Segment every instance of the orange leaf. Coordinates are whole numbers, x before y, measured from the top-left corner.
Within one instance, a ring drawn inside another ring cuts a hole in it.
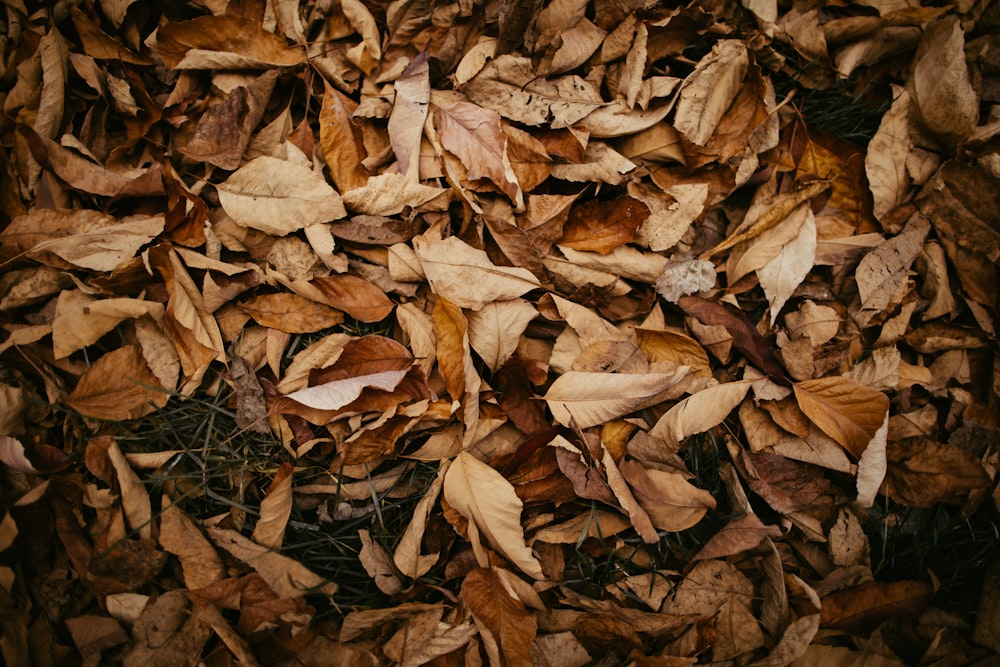
[[[332,275],[313,279],[310,283],[322,293],[325,303],[339,310],[362,322],[369,323],[379,322],[387,317],[393,310],[394,304],[383,291],[369,281],[350,275]]]
[[[251,316],[258,324],[289,333],[313,333],[340,324],[344,315],[330,307],[291,293],[277,293],[258,296],[240,304],[240,308]]]
[[[489,655],[504,660],[493,664],[523,665],[532,664],[531,650],[537,630],[537,621],[520,600],[512,595],[499,577],[496,568],[477,568],[466,575],[461,587],[461,597],[470,610],[480,626],[481,634]]]
[[[573,208],[566,224],[560,244],[580,251],[594,251],[605,255],[618,247],[635,240],[636,230],[649,216],[650,212],[646,205],[634,198],[626,196],[608,202],[588,201]]]
[[[282,545],[287,524],[292,509],[293,499],[292,491],[293,467],[291,463],[285,461],[278,469],[260,505],[260,514],[251,537],[257,543],[270,548],[279,549]]]
[[[792,386],[800,408],[820,429],[847,449],[854,457],[859,458],[882,425],[889,406],[889,399],[884,394],[842,376],[833,376],[803,381]]]
[[[159,386],[159,381],[147,365],[138,346],[128,345],[108,353],[101,357],[82,377],[66,401],[67,407],[89,417],[117,421],[140,418],[167,404],[170,395],[153,388]]]

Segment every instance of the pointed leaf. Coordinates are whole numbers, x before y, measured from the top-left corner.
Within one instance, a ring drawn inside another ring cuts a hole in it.
[[[458,101],[438,108],[439,129],[441,142],[444,147],[459,158],[468,171],[468,179],[475,180],[485,178],[494,183],[519,209],[523,207],[523,195],[507,155],[507,139],[501,128],[499,114],[472,103]]]
[[[537,631],[537,622],[534,615],[528,612],[523,603],[509,591],[497,574],[496,568],[478,568],[468,573],[462,583],[460,596],[480,625],[484,640],[494,642],[497,656],[503,656],[503,664],[518,665],[532,664],[531,650]]]
[[[286,397],[308,407],[320,410],[337,410],[349,404],[361,396],[363,390],[370,387],[384,391],[392,391],[397,387],[406,375],[409,370],[391,370],[370,374],[357,376],[329,382],[299,390],[287,395]]]
[[[251,537],[254,541],[263,546],[274,549],[280,549],[283,543],[285,532],[292,508],[293,502],[292,486],[293,478],[293,467],[291,463],[285,461],[279,467],[267,490],[266,494],[260,505],[260,514]]]
[[[716,508],[716,501],[709,492],[696,487],[686,480],[683,474],[646,468],[636,461],[628,460],[619,465],[622,474],[632,488],[636,498],[647,513],[654,526],[659,529],[674,532],[685,530],[697,524],[709,510]]]
[[[511,357],[528,325],[537,315],[537,311],[529,302],[518,299],[491,302],[478,311],[468,314],[468,333],[471,346],[489,367],[491,371],[496,371]]]
[[[681,401],[665,413],[648,433],[653,436],[665,439],[669,442],[681,443],[685,438],[695,434],[704,432],[722,423],[733,409],[741,403],[750,387],[750,382],[744,381],[721,384],[707,388],[692,395]]]
[[[524,532],[520,522],[522,502],[517,496],[512,485],[498,472],[464,450],[455,459],[445,475],[444,488],[444,497],[448,504],[468,520],[475,523],[480,533],[486,536],[490,544],[524,572],[535,579],[543,579],[543,573],[540,564],[525,543]]]
[[[138,346],[127,345],[105,354],[84,374],[66,401],[66,406],[88,417],[116,421],[140,418],[167,404],[170,395],[154,388],[159,386],[159,381],[147,365]]]
[[[882,393],[861,385],[843,376],[833,376],[803,381],[792,386],[800,408],[818,427],[838,442],[858,460],[882,425],[889,406],[889,399]]]
[[[566,372],[554,381],[544,397],[557,422],[567,426],[574,424],[581,428],[588,428],[631,413],[667,399],[672,387],[688,375],[689,369],[682,367],[675,371],[667,373],[626,374]]]

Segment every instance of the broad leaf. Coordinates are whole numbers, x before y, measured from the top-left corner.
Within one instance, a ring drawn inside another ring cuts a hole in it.
[[[634,412],[669,398],[673,387],[687,376],[689,369],[682,367],[675,371],[668,373],[623,374],[595,373],[570,371],[559,376],[552,384],[544,397],[558,423],[568,426],[574,424],[581,428],[588,428]]]
[[[884,394],[857,383],[843,376],[833,376],[803,381],[792,385],[800,408],[818,427],[838,442],[856,458],[860,458],[865,449],[881,427],[889,408],[889,400]]]

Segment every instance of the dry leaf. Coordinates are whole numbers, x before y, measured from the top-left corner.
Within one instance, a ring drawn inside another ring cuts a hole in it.
[[[258,324],[289,333],[311,333],[330,328],[344,321],[343,314],[330,307],[291,293],[282,292],[273,294],[265,294],[251,298],[239,304],[239,308],[251,316]]]
[[[636,231],[649,215],[649,210],[642,202],[627,196],[606,202],[594,201],[584,203],[574,206],[564,227],[563,235],[559,242],[563,246],[577,250],[590,251],[606,254],[635,239]]]
[[[854,588],[843,589],[822,598],[821,627],[845,630],[854,634],[866,636],[884,620],[906,616],[915,616],[929,604],[933,591],[930,585],[923,582],[911,581],[880,582],[873,581]]]
[[[322,109],[319,114],[320,130],[320,145],[333,181],[339,191],[344,192],[364,186],[368,177],[367,171],[361,166],[366,154],[360,130],[352,121],[352,115],[358,106],[353,100],[326,83]]]
[[[495,372],[509,359],[517,347],[522,335],[529,324],[537,315],[535,308],[528,302],[521,299],[495,301],[485,305],[479,310],[468,314],[468,333],[470,345],[491,370]]]
[[[392,391],[400,384],[408,373],[408,369],[401,370],[391,370],[349,377],[305,388],[288,394],[286,398],[316,410],[333,411],[338,410],[358,399],[366,388],[372,388],[384,391]]]
[[[458,307],[478,310],[489,302],[517,298],[541,285],[532,273],[522,268],[497,266],[491,262],[485,252],[474,248],[454,236],[437,242],[422,236],[413,239],[413,246],[433,291],[455,303]]]
[[[668,410],[649,431],[650,435],[665,439],[669,442],[681,443],[685,438],[708,430],[722,423],[733,409],[741,403],[750,388],[750,383],[746,381],[722,384],[704,389],[684,399]]]
[[[382,216],[396,215],[408,209],[419,210],[446,210],[451,198],[451,191],[418,183],[407,179],[404,175],[396,173],[385,173],[368,179],[364,186],[345,192],[342,200],[349,209],[358,213]]]
[[[127,345],[110,352],[99,358],[81,378],[66,400],[67,407],[91,418],[119,421],[141,418],[164,406],[168,402],[169,394],[159,390],[159,381],[149,368],[137,346]]]
[[[439,297],[434,306],[432,317],[437,348],[438,369],[445,381],[447,389],[453,400],[461,402],[463,410],[463,422],[466,428],[464,443],[468,447],[475,435],[479,417],[479,395],[482,383],[472,360],[467,321],[461,309],[444,297]]]
[[[968,453],[954,446],[938,443],[924,437],[910,437],[891,442],[885,452],[889,463],[882,491],[896,502],[913,507],[931,507],[939,503],[963,503],[969,493],[988,488],[990,481],[982,464]]]
[[[930,223],[926,218],[918,213],[911,218],[902,232],[881,244],[863,258],[855,272],[861,304],[858,323],[864,324],[876,314],[888,308],[899,288],[907,278],[907,273],[910,266],[922,250],[925,239],[930,230]]]
[[[882,425],[889,408],[888,398],[882,393],[871,389],[842,376],[832,376],[795,383],[793,387],[799,406],[812,422],[840,444],[858,460],[864,451]]]
[[[686,377],[689,371],[683,366],[674,371],[667,373],[622,374],[598,373],[570,371],[562,374],[552,383],[544,397],[557,422],[567,426],[574,424],[581,428],[588,428],[621,417],[672,397],[674,387]]]
[[[487,179],[493,183],[520,209],[524,207],[523,195],[507,153],[507,139],[501,127],[499,114],[474,104],[459,101],[439,107],[437,116],[441,143],[449,151],[458,157],[467,170],[468,179]]]
[[[533,578],[542,579],[543,575],[540,563],[525,544],[524,534],[520,521],[523,504],[515,494],[513,486],[500,473],[463,450],[453,461],[444,477],[444,498],[450,506],[475,525],[480,533],[486,536],[492,546],[509,559],[514,565]]]
[[[382,546],[373,540],[369,532],[363,528],[358,530],[362,543],[362,547],[359,555],[362,565],[375,582],[380,591],[388,595],[394,595],[400,592],[403,587],[393,568],[391,559]]]
[[[498,576],[496,567],[474,569],[468,573],[462,583],[460,596],[470,610],[479,627],[493,664],[530,664],[532,647],[537,629],[537,622],[534,615],[527,611],[523,603],[509,591]]]
[[[201,589],[226,577],[225,569],[221,559],[209,541],[189,517],[185,515],[169,497],[163,495],[161,503],[162,511],[160,518],[158,541],[161,547],[166,551],[178,557],[181,563],[185,586],[191,590]]]
[[[186,21],[165,23],[157,32],[155,52],[170,69],[265,69],[273,67],[291,67],[302,64],[305,60],[305,52],[302,48],[288,46],[283,38],[264,30],[259,22],[239,16],[231,15],[205,16]],[[223,34],[227,39],[220,39]]]
[[[708,511],[716,507],[716,501],[709,492],[698,488],[689,483],[682,474],[646,468],[636,461],[623,461],[619,466],[622,474],[631,486],[636,498],[656,528],[670,532],[686,530],[699,522]]]
[[[965,35],[958,17],[951,14],[931,24],[924,32],[914,60],[913,83],[913,99],[921,118],[929,129],[953,144],[968,137],[979,123],[979,97],[970,80],[965,53]]]
[[[704,146],[714,132],[719,122],[740,90],[748,65],[747,47],[741,40],[723,40],[716,43],[711,52],[700,61],[692,74],[686,78],[681,88],[674,126],[685,138],[697,145]]]
[[[342,218],[347,214],[341,196],[318,174],[305,166],[262,155],[246,164],[217,186],[220,203],[230,217],[242,226],[281,236],[309,226]]]
[[[260,504],[260,514],[251,537],[254,541],[263,546],[273,549],[280,549],[283,543],[286,528],[293,504],[292,484],[293,480],[293,467],[291,463],[283,462],[279,467]]]
[[[395,82],[395,96],[392,111],[388,123],[388,130],[393,149],[399,166],[399,171],[410,182],[415,183],[419,182],[419,160],[421,140],[423,135],[424,122],[428,114],[430,90],[429,69],[426,57],[418,57],[408,67],[404,74]]]

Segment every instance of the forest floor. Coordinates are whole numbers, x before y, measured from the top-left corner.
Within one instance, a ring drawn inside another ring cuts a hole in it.
[[[5,1],[1,8],[0,241],[0,652],[6,665],[695,665],[988,665],[1000,654],[1000,368],[995,327],[1000,288],[1000,3],[921,4],[917,1],[621,0],[339,0]]]

